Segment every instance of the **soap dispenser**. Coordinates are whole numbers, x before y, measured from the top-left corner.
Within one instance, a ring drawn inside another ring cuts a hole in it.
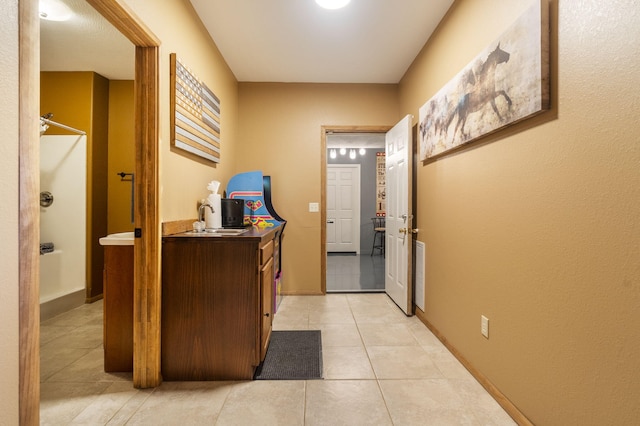
[[[207,203],[212,206],[213,213],[210,208],[206,210],[205,221],[205,229],[218,229],[222,227],[221,204],[221,195],[217,193],[220,186],[220,182],[214,180],[208,184],[207,189],[212,192],[207,198]]]

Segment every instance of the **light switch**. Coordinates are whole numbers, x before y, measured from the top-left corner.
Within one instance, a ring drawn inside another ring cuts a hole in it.
[[[309,212],[319,212],[319,203],[309,203]]]

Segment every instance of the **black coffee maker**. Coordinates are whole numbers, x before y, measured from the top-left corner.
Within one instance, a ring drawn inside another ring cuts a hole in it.
[[[222,228],[244,228],[244,200],[235,198],[234,199],[224,198],[221,201]]]

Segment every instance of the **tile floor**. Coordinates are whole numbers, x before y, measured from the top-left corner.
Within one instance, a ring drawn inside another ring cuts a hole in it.
[[[377,252],[373,256],[364,252],[361,254],[354,254],[328,253],[327,258],[327,292],[384,292],[385,258]]]
[[[296,381],[196,382],[166,382],[155,389],[138,390],[133,388],[130,374],[111,374],[103,372],[102,347],[102,302],[86,305],[41,323],[41,425],[87,424],[99,425],[412,425],[511,425],[515,423],[416,317],[407,317],[383,294],[332,294],[325,296],[286,296],[274,320],[274,329],[317,329],[322,330],[324,380]]]

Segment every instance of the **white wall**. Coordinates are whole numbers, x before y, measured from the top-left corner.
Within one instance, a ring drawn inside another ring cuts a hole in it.
[[[18,21],[17,16],[18,0],[4,1],[0,18],[0,76],[0,100],[0,126],[3,136],[0,148],[0,220],[0,304],[0,425],[18,425],[18,390],[19,386],[18,337],[18,264],[19,260],[18,253],[18,116]]]

